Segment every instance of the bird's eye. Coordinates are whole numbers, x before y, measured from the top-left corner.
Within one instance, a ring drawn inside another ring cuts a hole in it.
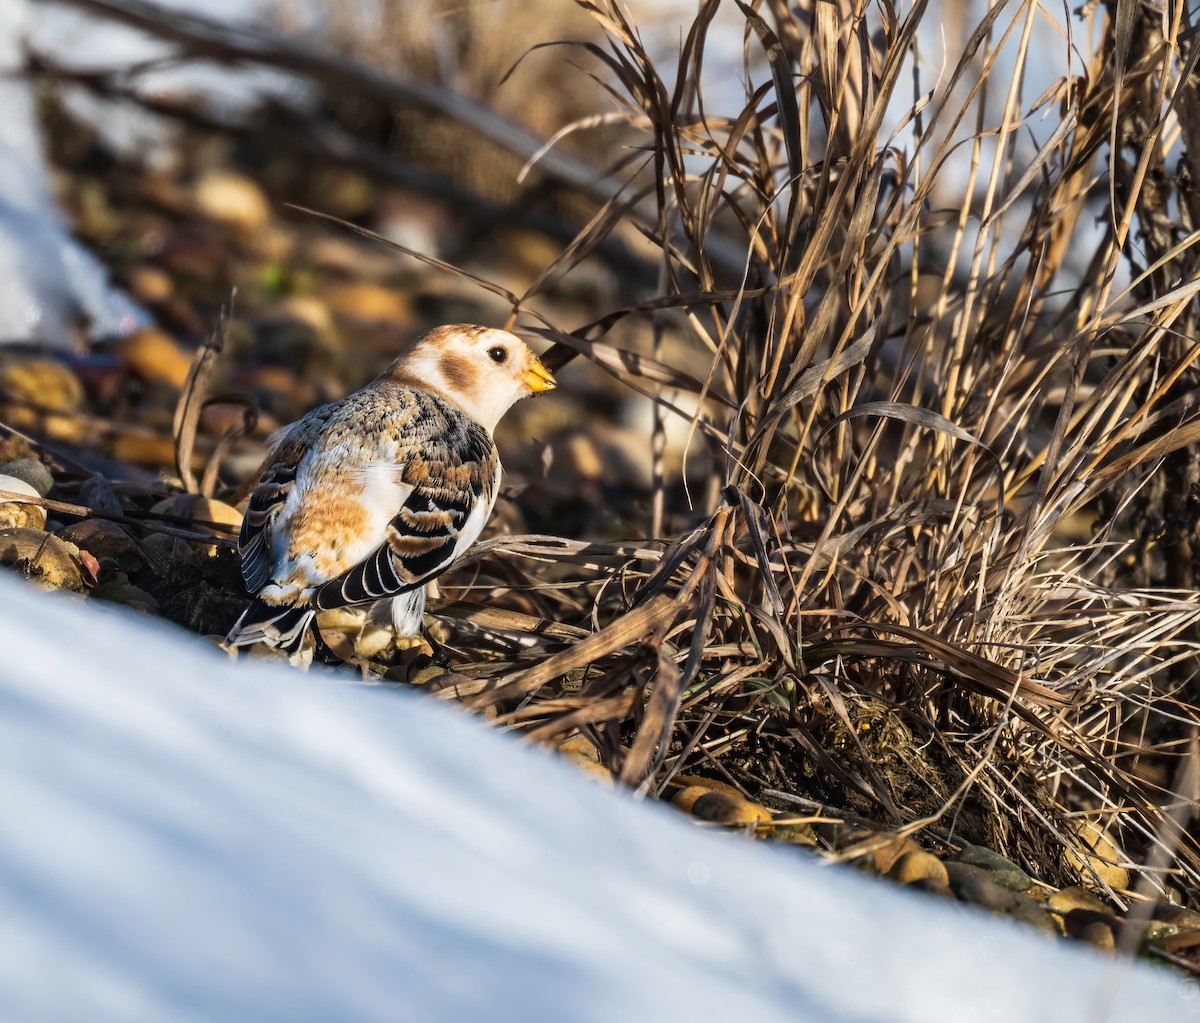
[[[502,346],[496,346],[489,349],[488,354],[493,361],[498,364],[502,364],[507,360],[508,354],[507,349]]]

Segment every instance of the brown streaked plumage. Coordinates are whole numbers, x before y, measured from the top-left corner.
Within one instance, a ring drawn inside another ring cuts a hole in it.
[[[231,631],[227,641],[236,647],[261,642],[299,656],[316,611],[391,598],[395,629],[408,636],[420,630],[425,584],[449,568],[478,537],[494,505],[501,467],[491,434],[502,415],[520,398],[554,387],[553,378],[521,340],[501,330],[455,324],[430,331],[366,387],[342,400],[314,410],[282,433],[251,495],[239,542],[244,580],[255,599]]]

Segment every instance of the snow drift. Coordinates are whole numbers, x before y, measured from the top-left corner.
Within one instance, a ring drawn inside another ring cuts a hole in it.
[[[1056,1023],[1200,1017],[1197,986],[1164,971],[1112,960],[960,907],[894,889],[846,870],[823,868],[806,856],[700,830],[669,809],[598,788],[552,757],[491,731],[456,708],[396,691],[310,677],[262,662],[234,664],[201,640],[119,612],[100,611],[0,576],[0,808],[0,1019],[16,1021],[307,1020],[489,1020],[736,1019],[809,1021],[1052,1020]]]

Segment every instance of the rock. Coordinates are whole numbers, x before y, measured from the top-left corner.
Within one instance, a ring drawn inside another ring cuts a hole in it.
[[[1009,911],[1009,915],[1041,932],[1057,936],[1062,933],[1055,917],[1040,905],[1027,897],[1018,895],[1018,901]]]
[[[116,559],[124,564],[135,562],[131,567],[135,570],[142,562],[141,552],[134,538],[118,524],[98,519],[88,519],[65,527],[58,533],[62,538],[98,558]]]
[[[0,564],[13,566],[32,581],[48,589],[61,589],[79,591],[83,589],[83,580],[73,547],[59,537],[32,528],[10,528],[0,530]]]
[[[82,410],[85,397],[83,387],[77,376],[60,361],[42,358],[13,359],[0,365],[0,400],[28,407],[27,412],[75,413]]]
[[[291,373],[322,386],[337,380],[346,369],[345,343],[329,309],[321,300],[313,296],[292,296],[277,302],[258,313],[250,325],[253,361],[261,365],[284,367]]]
[[[152,511],[158,514],[171,516],[181,521],[168,520],[166,524],[211,536],[230,540],[236,538],[242,522],[242,514],[230,505],[195,494],[179,494],[154,504]],[[183,557],[197,542],[164,534],[158,534],[147,538],[147,545],[165,557],[174,558]],[[215,556],[219,548],[215,545],[201,545],[200,549],[210,556]],[[223,525],[228,529],[217,528]]]
[[[206,172],[196,184],[195,199],[198,210],[205,217],[248,234],[263,228],[270,221],[270,207],[260,187],[248,177],[228,169],[220,169]]]
[[[616,784],[611,771],[604,764],[585,760],[579,760],[572,758],[566,759],[572,759],[585,775],[602,786],[611,788]]]
[[[1164,950],[1173,954],[1178,954],[1191,951],[1200,948],[1200,930],[1187,930],[1168,935],[1162,935],[1158,942]]]
[[[165,302],[173,295],[174,285],[171,276],[158,267],[150,264],[140,264],[131,268],[128,273],[126,286],[131,295],[144,303],[153,304]]]
[[[955,859],[961,863],[982,867],[990,873],[993,882],[1012,891],[1023,892],[1032,886],[1032,879],[1020,868],[1009,860],[990,849],[976,845],[968,845],[963,848]]]
[[[96,512],[106,516],[124,516],[124,509],[107,479],[98,474],[92,476],[82,484],[80,495],[80,503]]]
[[[924,881],[936,886],[949,887],[949,878],[946,868],[938,858],[927,852],[917,850],[906,852],[895,861],[887,875],[901,885],[913,884],[918,881]]]
[[[157,613],[160,605],[151,594],[132,584],[127,579],[119,578],[105,583],[94,588],[91,592],[92,598],[122,605],[143,613]]]
[[[62,361],[42,358],[15,358],[10,361],[0,362],[0,416],[6,424],[25,430],[31,430],[59,440],[75,443],[85,439],[89,428],[87,422],[80,414],[84,406],[85,394],[82,382]]]
[[[581,734],[575,734],[558,744],[557,749],[560,754],[597,763],[601,762],[599,750],[587,737]]]
[[[766,834],[772,841],[812,848],[818,845],[818,836],[812,824],[804,822],[785,822],[774,821],[770,829]]]
[[[947,885],[941,884],[929,879],[919,879],[910,883],[906,887],[942,898],[951,899],[955,897],[952,891]]]
[[[954,861],[943,864],[949,879],[950,888],[960,900],[970,902],[995,912],[1008,912],[1018,904],[1018,896],[1013,892],[995,883],[990,872],[981,867]]]
[[[1065,934],[1070,937],[1077,938],[1083,938],[1085,933],[1096,923],[1109,929],[1114,935],[1120,932],[1126,924],[1123,919],[1109,912],[1103,912],[1086,909],[1074,909],[1062,915],[1062,921]]]
[[[594,744],[583,735],[577,734],[563,741],[556,747],[564,759],[571,762],[590,778],[606,787],[612,787],[615,783],[611,771],[602,763],[599,751]]]
[[[950,888],[958,899],[1013,918],[1043,933],[1056,935],[1060,933],[1056,917],[1046,911],[1037,901],[997,883],[995,873],[981,866],[954,860],[944,864],[950,880]]]
[[[673,805],[703,820],[728,825],[737,825],[769,823],[772,819],[770,811],[739,796],[732,796],[724,792],[701,786],[689,786],[679,791],[672,800]]]
[[[1184,907],[1172,906],[1163,904],[1157,907],[1154,914],[1155,919],[1175,926],[1180,930],[1200,930],[1200,913]]]
[[[129,373],[148,383],[162,384],[177,390],[183,387],[194,359],[163,331],[153,328],[147,328],[135,332],[120,341],[116,347],[118,358]]]
[[[1091,921],[1084,925],[1077,934],[1072,935],[1100,950],[1110,952],[1115,951],[1115,939],[1113,931],[1108,925],[1099,921]]]
[[[376,659],[393,643],[395,636],[390,625],[373,620],[370,607],[349,607],[323,611],[316,616],[316,623],[322,638],[338,657],[348,662],[357,657],[368,660]]]
[[[410,304],[404,296],[396,290],[366,281],[350,281],[333,284],[322,290],[322,296],[329,310],[336,316],[368,323],[386,325],[398,328],[405,328],[413,321],[413,314]]]
[[[14,501],[10,501],[0,498],[0,529],[9,528],[27,528],[41,530],[46,524],[46,510],[38,505]],[[37,490],[23,479],[0,473],[0,490],[28,496],[35,499],[41,497]]]
[[[92,587],[99,581],[101,573],[101,567],[98,561],[90,552],[81,549],[77,551],[77,556],[85,586]]]
[[[245,422],[246,411],[245,406],[239,403],[233,403],[216,402],[212,404],[206,404],[201,410],[199,418],[199,428],[202,432],[216,436],[220,436],[226,433],[230,428],[239,427]]]
[[[173,439],[169,436],[160,436],[138,433],[122,432],[114,438],[112,446],[112,456],[116,461],[157,468],[174,465],[175,455],[175,447]]]
[[[721,780],[689,775],[676,775],[673,784],[681,788],[692,786],[697,786],[725,793],[735,798],[744,799],[742,792],[734,786]]]
[[[1126,858],[1105,829],[1097,820],[1086,819],[1075,823],[1073,829],[1080,842],[1080,850],[1068,848],[1066,858],[1069,867],[1079,875],[1085,884],[1095,884],[1097,877],[1102,884],[1116,891],[1126,890],[1130,884],[1128,870],[1119,863]]]
[[[842,854],[851,861],[869,856],[869,863],[877,873],[886,875],[899,858],[906,853],[923,851],[914,840],[905,836],[870,831],[865,829],[856,829],[845,836],[848,843],[842,850]]]
[[[41,462],[33,458],[24,458],[9,462],[0,467],[0,474],[22,480],[33,488],[39,496],[46,497],[53,488],[55,482],[50,472]]]
[[[1109,907],[1091,892],[1081,887],[1069,887],[1053,893],[1048,898],[1047,905],[1052,909],[1064,914],[1077,910],[1082,910],[1105,913],[1109,912]]]
[[[1139,946],[1143,951],[1150,946],[1163,947],[1164,940],[1180,933],[1180,929],[1176,925],[1159,920],[1150,920],[1145,925]],[[1200,931],[1191,932],[1200,935]]]

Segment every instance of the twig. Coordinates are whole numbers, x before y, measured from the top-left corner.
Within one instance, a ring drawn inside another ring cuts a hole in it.
[[[237,549],[236,541],[160,524],[149,517],[143,518],[107,513],[81,505],[71,504],[14,492],[0,490],[0,501],[38,506],[58,513],[86,519],[91,518],[131,525],[180,538],[231,549]]]

